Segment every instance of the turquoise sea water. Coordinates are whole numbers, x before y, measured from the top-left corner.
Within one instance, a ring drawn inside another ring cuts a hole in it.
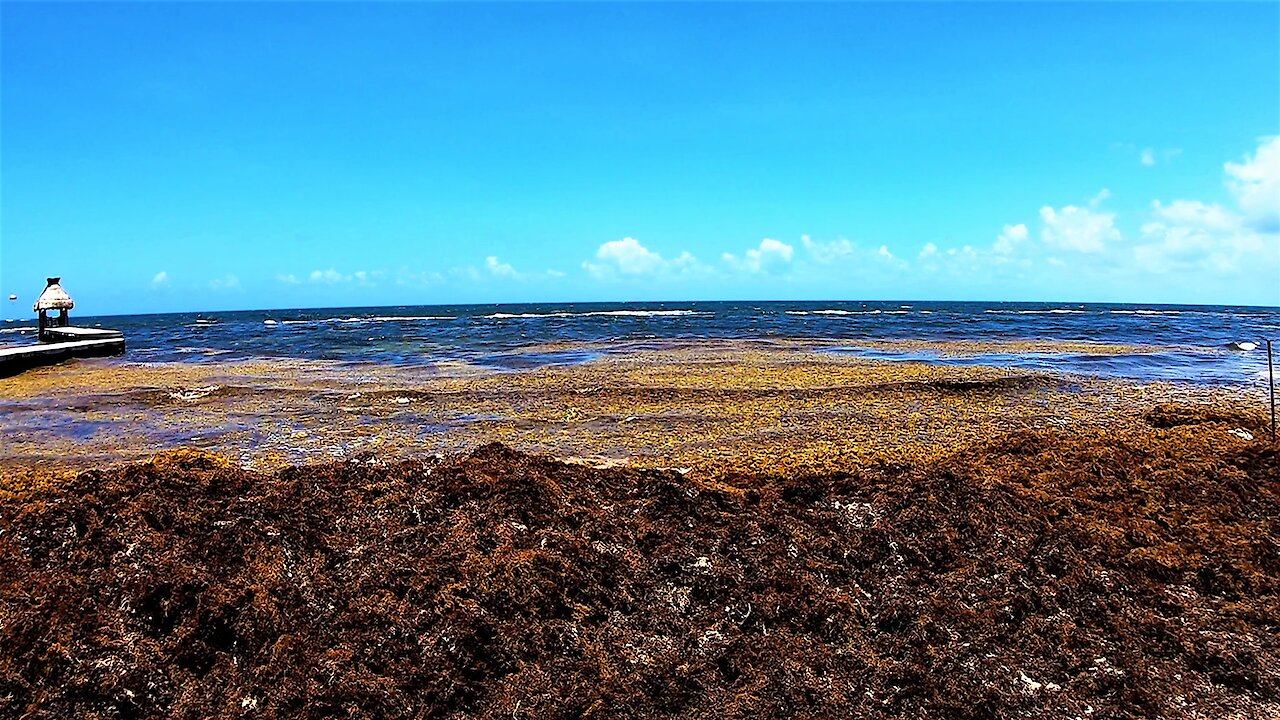
[[[811,341],[829,351],[857,354],[880,360],[999,365],[1114,377],[1233,384],[1265,382],[1265,337],[1280,340],[1280,307],[1257,307],[1010,303],[903,302],[701,302],[422,306],[281,310],[73,318],[77,325],[113,327],[124,331],[129,345],[125,360],[202,362],[254,358],[296,358],[411,365],[459,360],[502,370],[586,361],[600,354],[698,339],[781,339]],[[946,355],[925,351],[886,349],[883,343],[897,341],[1076,341],[1156,347],[1156,351],[1129,354],[1024,352]],[[35,334],[32,319],[0,325],[0,343],[30,342]],[[553,342],[589,343],[606,349],[545,350],[530,347]],[[1232,344],[1253,341],[1261,347],[1245,351]]]

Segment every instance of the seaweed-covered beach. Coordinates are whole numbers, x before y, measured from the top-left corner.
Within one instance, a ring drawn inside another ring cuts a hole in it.
[[[1280,720],[1280,483],[1274,379],[1280,346],[1280,3],[424,3],[0,2],[0,720],[310,719],[542,720]]]
[[[456,360],[407,366],[300,359],[189,362],[85,361],[0,380],[0,465],[14,469],[83,469],[126,460],[144,460],[159,450],[194,447],[219,453],[244,466],[261,469],[338,459],[367,451],[406,458],[465,451],[490,442],[589,464],[700,468],[720,472],[729,467],[835,469],[877,461],[915,461],[965,442],[1012,430],[1115,426],[1135,422],[1155,402],[1182,401],[1261,410],[1266,402],[1262,386],[1146,382],[1003,367],[875,360],[842,352],[839,342],[701,339],[635,343],[547,343],[520,348],[522,356],[574,357],[576,361],[517,370],[500,370]],[[1155,355],[1161,348],[1116,344],[1051,341],[935,341],[878,345],[961,359],[991,354],[1086,353],[1097,358]]]
[[[397,461],[370,456],[261,474],[200,451],[178,451],[41,487],[9,488],[0,504],[1,708],[11,717],[792,717],[1261,718],[1279,713],[1277,617],[1280,613],[1277,454],[1253,419],[1161,405],[1126,431],[1021,430],[970,443],[924,463],[851,466],[841,471],[742,474],[714,479],[678,470],[598,469],[522,454],[496,444],[444,459]]]
[[[583,364],[501,374],[462,366],[403,370],[308,363],[137,364],[88,361],[0,380],[5,389],[5,474],[0,503],[0,708],[13,717],[973,717],[1268,717],[1280,713],[1280,465],[1256,391],[1114,381],[1005,369],[874,362],[784,344],[702,343],[602,356]]]

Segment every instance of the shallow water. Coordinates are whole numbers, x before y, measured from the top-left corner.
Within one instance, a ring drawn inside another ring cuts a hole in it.
[[[888,350],[855,346],[831,348],[831,352],[854,355],[868,359],[903,362],[921,362],[958,366],[992,366],[1068,373],[1110,378],[1149,381],[1182,381],[1211,384],[1248,384],[1265,376],[1265,351],[1251,353],[1218,349],[1174,348],[1142,353],[1096,354],[1065,352],[978,352],[967,354],[944,354],[929,350]]]
[[[630,346],[700,339],[782,339],[836,342],[867,357],[958,364],[994,364],[1143,380],[1169,380],[1202,383],[1252,384],[1266,378],[1265,347],[1246,352],[1228,349],[1231,342],[1280,338],[1280,307],[1098,305],[1094,304],[885,302],[683,302],[425,306],[195,313],[76,318],[77,324],[120,328],[128,339],[127,360],[201,362],[256,358],[295,358],[410,365],[460,361],[504,371],[587,361],[599,356],[595,351],[528,349],[536,345],[559,342]],[[1081,353],[1003,352],[948,356],[927,352],[893,352],[882,347],[895,341],[928,342],[975,341],[996,344],[1027,342],[1086,342],[1142,346],[1152,351],[1122,355]],[[0,342],[25,342],[34,336],[33,321],[4,323]],[[880,348],[856,348],[873,342]]]

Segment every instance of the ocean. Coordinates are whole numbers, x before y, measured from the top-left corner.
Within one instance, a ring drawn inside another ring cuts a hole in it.
[[[899,302],[706,302],[447,305],[160,314],[73,318],[76,325],[112,327],[124,331],[129,347],[122,361],[203,362],[264,358],[292,358],[401,365],[462,361],[502,371],[587,361],[604,353],[702,339],[811,341],[822,351],[855,354],[878,360],[991,365],[1130,379],[1237,385],[1266,382],[1265,337],[1280,340],[1280,307],[1261,307],[903,301]],[[1026,342],[1061,342],[1143,346],[1139,352],[1023,351],[1000,348]],[[1,343],[28,342],[34,335],[34,319],[6,322],[0,329]],[[989,351],[948,353],[920,346],[958,341],[990,344]],[[1255,342],[1259,347],[1242,351],[1234,343]],[[893,343],[910,341],[898,350]]]

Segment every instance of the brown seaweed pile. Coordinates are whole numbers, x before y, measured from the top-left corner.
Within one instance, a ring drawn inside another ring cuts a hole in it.
[[[0,497],[0,717],[300,717],[670,718],[823,717],[1024,718],[1273,717],[1280,714],[1280,467],[1275,445],[1247,420],[1163,407],[1146,426],[1083,431],[1016,431],[920,465],[884,464],[824,474],[734,476],[568,465],[490,445],[463,457],[385,463],[373,457],[256,474],[204,453],[180,452]]]

